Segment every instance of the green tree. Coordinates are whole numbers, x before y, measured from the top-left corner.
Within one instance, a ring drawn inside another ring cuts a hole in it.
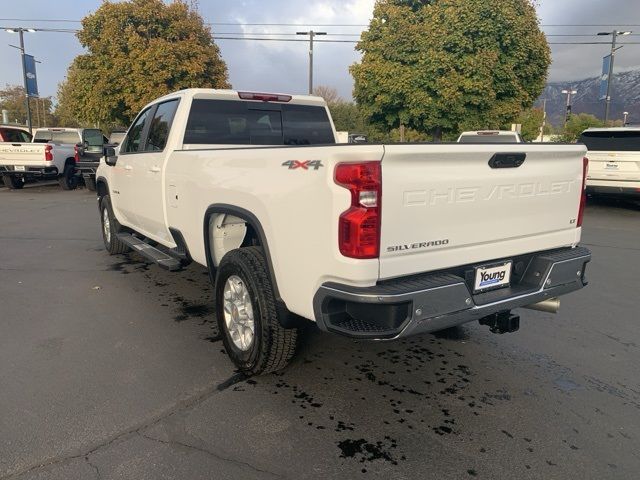
[[[68,124],[95,125],[106,128],[112,125],[128,125],[137,112],[148,102],[158,97],[180,89],[193,87],[208,88],[228,88],[227,68],[213,39],[211,32],[195,9],[183,0],[175,0],[168,4],[160,0],[134,0],[118,2],[106,0],[95,12],[82,20],[82,30],[77,34],[81,44],[88,52],[77,57],[69,68],[66,80],[59,86],[59,117]]]
[[[432,134],[436,139],[466,130],[500,127],[515,120],[521,111],[531,106],[544,87],[550,60],[550,49],[540,26],[532,0],[378,0],[370,25],[356,48],[363,54],[362,61],[352,66],[351,71],[355,81],[354,97],[370,121],[383,128],[396,128],[401,124],[420,132]]]
[[[10,85],[6,85],[4,89],[0,90],[0,110],[7,110],[9,122],[23,125],[27,125],[27,118],[25,96],[25,92],[23,86]],[[48,126],[56,126],[55,118],[52,115],[52,101],[51,97],[44,97],[40,98],[29,98],[32,120],[33,127]]]
[[[544,117],[544,113],[542,109],[538,108],[532,108],[522,111],[515,122],[521,125],[521,134],[525,141],[532,141],[539,137]]]
[[[559,139],[564,142],[570,142],[568,143],[576,142],[581,133],[585,130],[592,127],[603,127],[605,123],[593,115],[584,113],[581,113],[577,115],[571,115],[568,120]]]

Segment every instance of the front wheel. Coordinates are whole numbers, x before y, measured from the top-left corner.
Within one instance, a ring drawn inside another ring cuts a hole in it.
[[[215,282],[216,314],[218,324],[227,353],[238,369],[249,375],[256,375],[274,372],[285,368],[295,353],[298,333],[296,329],[284,329],[279,322],[273,288],[263,250],[259,247],[247,247],[234,250],[224,256],[218,269]]]
[[[25,183],[23,178],[21,177],[14,176],[10,175],[4,175],[3,178],[4,184],[10,189],[21,189],[23,188]]]
[[[107,195],[100,200],[100,214],[103,240],[106,250],[112,255],[125,253],[129,251],[129,247],[120,240],[118,239],[117,234],[120,230],[120,226],[114,216],[110,201],[110,197]]]
[[[58,177],[58,181],[60,186],[63,190],[73,190],[77,188],[78,184],[78,180],[76,174],[75,166],[70,163],[67,163],[62,174]]]

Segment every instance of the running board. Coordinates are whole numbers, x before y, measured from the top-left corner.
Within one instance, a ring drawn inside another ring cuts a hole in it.
[[[170,256],[158,249],[148,244],[142,240],[128,233],[121,233],[117,235],[118,239],[135,251],[162,268],[171,271],[177,271],[183,268],[181,261],[174,257]]]

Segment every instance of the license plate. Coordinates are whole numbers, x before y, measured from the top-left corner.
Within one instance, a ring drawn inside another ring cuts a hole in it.
[[[510,284],[510,280],[512,265],[512,261],[503,263],[480,267],[476,268],[475,276],[474,291],[477,292],[498,288],[506,287]]]
[[[14,169],[16,171],[25,171],[25,166],[15,166]]]
[[[619,169],[619,165],[617,164],[606,164],[605,169],[610,170],[617,170]]]

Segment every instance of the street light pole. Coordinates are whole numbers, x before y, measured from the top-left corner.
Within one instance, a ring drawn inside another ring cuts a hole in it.
[[[308,90],[309,95],[313,95],[313,71],[314,49],[314,40],[315,36],[322,35],[327,35],[327,32],[316,32],[312,30],[306,32],[295,32],[299,35],[309,35],[309,92]]]
[[[572,98],[573,95],[577,94],[577,91],[572,89],[567,89],[569,90],[562,90],[561,94],[566,94],[567,96],[566,109],[565,124],[567,123],[571,115],[572,111],[572,106],[571,102]]]
[[[632,33],[631,31],[624,31],[622,32],[615,30],[611,32],[599,32],[598,35],[601,36],[605,36],[612,35],[612,43],[610,57],[608,76],[606,97],[605,102],[605,127],[609,119],[611,100],[611,85],[613,81],[614,63],[615,56],[615,52],[621,47],[616,47],[617,37],[620,35],[628,35]]]
[[[623,111],[623,117],[624,115],[623,122],[623,126],[625,126],[627,125],[627,121],[629,113],[630,112],[625,111],[624,113]]]
[[[27,31],[32,32],[36,30],[32,29],[25,29],[21,27],[16,28],[7,28],[6,31],[10,33],[19,33],[20,45],[19,49],[21,53],[22,68],[23,74],[23,82],[25,94],[26,109],[27,117],[27,124],[29,133],[32,133],[32,123],[30,106],[28,90],[27,78],[26,65],[25,52],[23,31]]]

